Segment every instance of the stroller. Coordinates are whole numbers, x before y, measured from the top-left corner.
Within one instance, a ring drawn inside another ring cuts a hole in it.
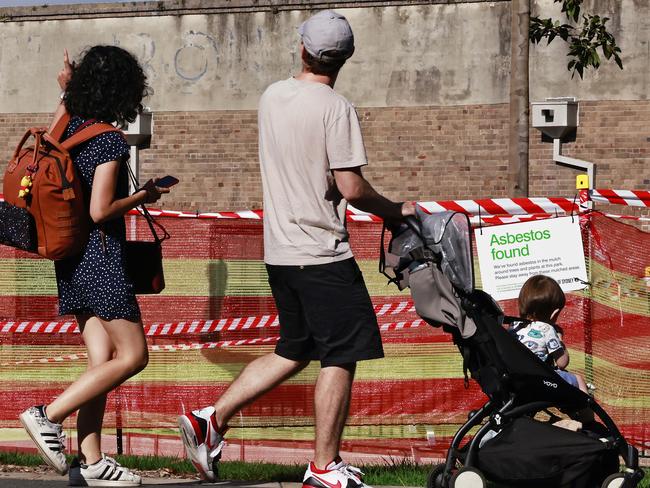
[[[466,385],[469,372],[489,399],[479,410],[469,412],[468,420],[455,434],[447,453],[446,462],[435,467],[429,475],[427,488],[486,488],[487,480],[507,486],[593,488],[634,488],[644,476],[638,465],[638,450],[624,439],[613,421],[593,398],[562,380],[550,366],[542,361],[503,327],[511,319],[505,316],[496,302],[486,293],[474,288],[474,281],[470,223],[467,215],[451,212],[429,215],[418,209],[417,215],[396,227],[389,227],[392,236],[386,253],[383,227],[379,270],[401,289],[409,287],[417,314],[428,323],[450,333],[462,356]],[[572,416],[585,411],[593,412],[593,418],[576,432],[552,425],[558,417],[548,411],[551,407]],[[546,421],[535,419],[537,413],[552,417]],[[620,473],[619,456],[624,460],[625,468]],[[473,436],[468,435],[472,429],[477,429]]]

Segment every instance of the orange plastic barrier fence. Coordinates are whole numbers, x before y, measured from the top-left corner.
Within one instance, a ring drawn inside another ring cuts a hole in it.
[[[175,419],[180,411],[210,405],[247,362],[271,350],[278,333],[274,306],[262,260],[262,225],[260,221],[161,218],[173,238],[163,244],[167,287],[161,295],[139,297],[151,349],[148,368],[109,395],[105,425],[109,434],[116,428],[126,435],[125,451],[144,453],[177,453],[179,444],[165,451],[163,443],[175,441]],[[407,293],[401,293],[377,272],[380,223],[349,223],[353,248],[379,315],[387,358],[359,364],[343,449],[385,456],[443,456],[449,437],[466,420],[468,411],[478,407],[487,399],[475,383],[464,386],[461,358],[447,334],[418,322]],[[561,319],[571,356],[570,370],[581,372],[596,386],[595,396],[614,419],[625,436],[644,450],[650,440],[650,353],[647,346],[650,335],[650,234],[593,213],[583,220],[584,244],[592,287],[570,295]],[[51,400],[85,368],[84,349],[72,323],[64,332],[37,321],[61,319],[56,317],[56,287],[52,263],[0,245],[0,321],[5,320],[0,337],[0,448],[32,448],[19,426],[18,415],[26,407]],[[319,369],[316,364],[248,407],[233,421],[229,440],[242,448],[310,448],[313,434],[313,382]],[[127,217],[132,234],[146,239],[148,231],[139,217]],[[501,303],[506,313],[517,314],[514,300]],[[7,321],[27,322],[25,326],[7,326]],[[69,419],[65,427],[73,428],[75,419]]]

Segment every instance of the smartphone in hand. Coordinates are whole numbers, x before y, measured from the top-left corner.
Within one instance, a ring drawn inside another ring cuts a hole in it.
[[[178,179],[170,175],[168,175],[159,179],[155,184],[156,186],[161,187],[168,188],[177,184],[179,181]]]

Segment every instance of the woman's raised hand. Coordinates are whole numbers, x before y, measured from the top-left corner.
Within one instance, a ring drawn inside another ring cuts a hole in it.
[[[70,63],[67,49],[64,49],[64,66],[59,72],[57,76],[57,80],[61,90],[65,91],[70,80],[73,72],[74,67],[74,63]]]

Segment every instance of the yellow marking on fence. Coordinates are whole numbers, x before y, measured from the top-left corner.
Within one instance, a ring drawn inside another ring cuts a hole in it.
[[[264,263],[258,260],[223,260],[171,258],[164,261],[166,288],[163,292],[163,296],[210,296],[214,297],[231,296],[271,296]],[[597,303],[625,312],[650,317],[650,291],[642,278],[619,272],[612,271],[592,259],[588,262],[592,275],[591,298]],[[5,259],[0,259],[0,296],[55,296],[57,292],[52,262],[44,259]],[[409,297],[408,290],[400,291],[378,272],[376,260],[363,259],[358,261],[371,296]],[[480,275],[476,272],[476,285],[480,288]],[[590,293],[586,290],[576,294],[588,297]],[[170,317],[170,320],[183,320],[183,317]]]

